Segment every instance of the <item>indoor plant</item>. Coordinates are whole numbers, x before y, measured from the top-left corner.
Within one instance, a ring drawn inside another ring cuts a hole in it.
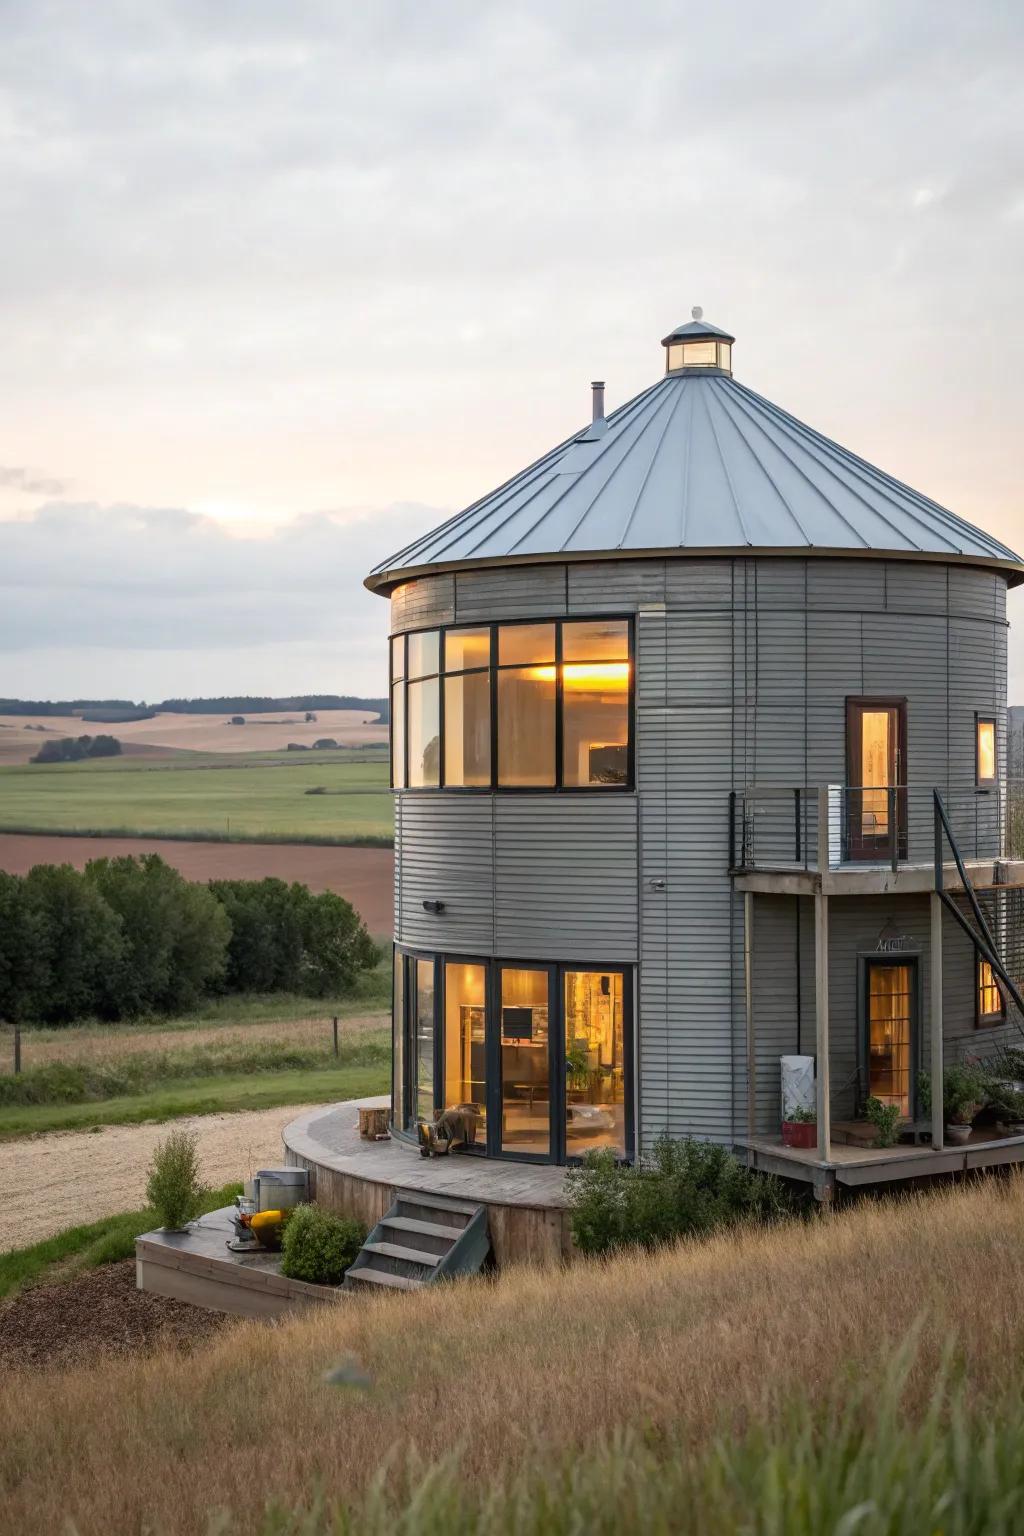
[[[788,1147],[809,1149],[815,1147],[817,1142],[817,1118],[815,1109],[798,1106],[791,1106],[786,1110],[782,1123],[782,1136],[783,1144]]]

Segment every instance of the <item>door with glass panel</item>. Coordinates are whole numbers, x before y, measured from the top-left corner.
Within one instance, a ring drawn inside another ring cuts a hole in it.
[[[856,861],[879,861],[907,857],[906,700],[847,699],[847,723],[846,858]]]
[[[562,973],[562,1061],[564,1080],[564,1157],[577,1158],[592,1150],[607,1148],[623,1159],[630,1150],[632,1141],[628,1084],[631,1077],[629,1013],[630,999],[623,970],[565,969]]]
[[[887,1105],[897,1105],[903,1118],[912,1118],[916,1051],[917,967],[914,961],[895,962],[867,960],[865,986],[866,1093]]]
[[[408,1012],[410,1037],[408,1047],[410,1088],[410,1125],[414,1127],[418,1120],[433,1122],[435,1106],[435,1020],[436,970],[434,959],[409,957],[409,1003]]]
[[[489,1076],[491,1108],[490,1150],[493,1155],[548,1159],[552,1158],[552,1081],[554,974],[552,967],[498,964],[495,969],[493,1013],[490,1026]]]
[[[488,965],[484,962],[447,959],[444,963],[444,1108],[459,1115],[464,1131],[464,1150],[484,1153],[487,1143]]]

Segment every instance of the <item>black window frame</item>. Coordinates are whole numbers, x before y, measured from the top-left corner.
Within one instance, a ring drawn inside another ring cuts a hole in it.
[[[631,1163],[636,1159],[636,965],[628,961],[600,964],[590,959],[539,959],[431,949],[393,942],[393,954],[403,956],[404,997],[401,1022],[396,1024],[394,998],[392,1002],[392,1031],[399,1026],[405,1033],[403,1055],[403,1110],[415,1109],[410,996],[410,962],[431,961],[434,967],[434,1009],[433,1032],[434,1067],[433,1102],[435,1113],[444,1109],[446,998],[447,963],[479,965],[485,968],[487,1105],[488,1129],[484,1144],[465,1150],[465,1156],[482,1156],[492,1160],[560,1166],[580,1165],[585,1155],[571,1156],[566,1153],[565,1118],[566,1111],[564,1013],[564,984],[566,972],[602,972],[622,975],[624,1062],[624,1155],[620,1162]],[[548,1155],[500,1150],[500,1045],[496,1024],[500,1008],[500,982],[502,969],[547,971],[549,982],[549,1013],[550,1135]],[[392,1103],[392,1134],[408,1141],[416,1140],[414,1112],[410,1124],[396,1125]]]
[[[389,709],[393,719],[394,685],[402,684],[404,731],[403,784],[396,785],[389,727],[389,788],[407,794],[490,795],[584,794],[604,796],[635,792],[636,716],[636,646],[635,615],[631,613],[588,613],[522,617],[495,620],[423,625],[389,635]],[[621,784],[565,784],[564,746],[563,625],[602,622],[625,623],[628,667],[626,780]],[[555,632],[555,780],[549,785],[506,785],[498,781],[498,672],[530,663],[498,665],[498,633],[501,628],[553,624]],[[486,785],[446,785],[445,678],[487,672],[490,698],[490,779]],[[438,708],[439,730],[439,768],[437,784],[412,786],[409,782],[410,744],[408,696],[409,683],[432,680],[436,674],[409,680],[408,641],[412,635],[435,632],[439,634]],[[448,632],[487,629],[490,634],[490,658],[487,667],[465,667],[446,672],[446,645]],[[402,641],[403,670],[400,678],[394,673],[394,640]]]

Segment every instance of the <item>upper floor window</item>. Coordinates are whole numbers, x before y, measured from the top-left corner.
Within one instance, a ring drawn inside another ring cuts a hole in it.
[[[536,789],[629,787],[632,775],[631,724],[632,640],[630,620],[601,618],[450,627],[393,637],[391,644],[392,782],[395,788]]]
[[[976,717],[976,781],[979,786],[987,786],[995,783],[997,776],[996,722],[994,718],[980,716]]]

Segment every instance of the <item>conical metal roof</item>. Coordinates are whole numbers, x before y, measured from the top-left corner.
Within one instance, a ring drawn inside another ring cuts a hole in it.
[[[751,552],[945,559],[1006,569],[1011,585],[1024,580],[1020,558],[997,540],[818,433],[718,369],[679,368],[609,415],[603,432],[588,426],[488,495],[376,567],[365,584],[380,589],[424,571],[511,562],[665,554]]]

